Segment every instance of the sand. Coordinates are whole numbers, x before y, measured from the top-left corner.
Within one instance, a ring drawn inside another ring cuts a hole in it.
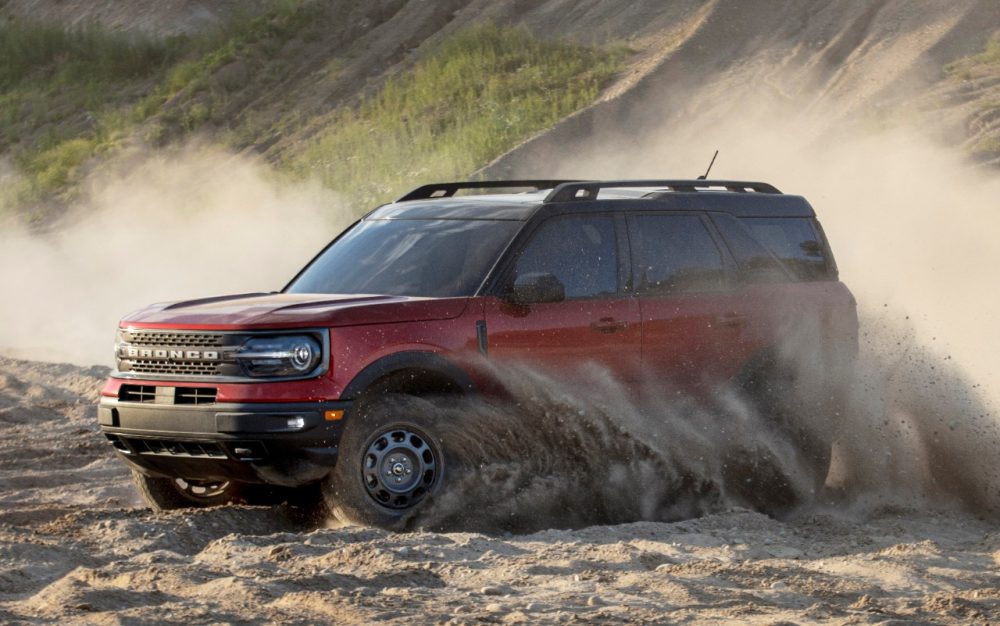
[[[855,624],[985,624],[1000,621],[1000,523],[963,513],[884,507],[849,517],[843,510],[810,510],[781,521],[741,508],[674,523],[643,522],[516,535],[416,532],[400,534],[355,527],[334,527],[304,519],[292,509],[236,506],[155,514],[142,507],[131,489],[127,471],[97,430],[94,405],[105,369],[0,359],[0,623],[339,623],[433,624],[514,623]]]

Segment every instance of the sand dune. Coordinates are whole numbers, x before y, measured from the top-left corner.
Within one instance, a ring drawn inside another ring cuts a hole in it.
[[[963,514],[885,507],[851,519],[836,510],[816,510],[782,522],[741,508],[675,523],[646,522],[502,537],[471,533],[390,533],[362,528],[328,528],[301,519],[288,508],[229,507],[153,514],[136,505],[125,469],[99,435],[94,422],[95,391],[107,370],[1,359],[0,376],[0,621],[7,623],[345,623],[349,624],[478,623],[687,623],[691,624],[890,623],[964,624],[993,622],[1000,614],[1000,529],[995,523]]]

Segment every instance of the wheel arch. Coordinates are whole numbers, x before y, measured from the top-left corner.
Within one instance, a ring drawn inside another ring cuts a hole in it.
[[[472,394],[477,393],[476,385],[468,374],[454,362],[434,352],[417,350],[410,350],[385,356],[368,365],[357,374],[344,389],[341,398],[347,400],[355,400],[366,394],[375,393],[403,393],[417,396],[431,394],[455,393]]]

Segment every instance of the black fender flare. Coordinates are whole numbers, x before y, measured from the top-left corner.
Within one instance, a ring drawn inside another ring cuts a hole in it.
[[[392,354],[378,359],[364,368],[348,383],[341,395],[341,399],[354,400],[363,394],[373,383],[395,372],[407,370],[422,370],[444,376],[455,384],[463,392],[477,394],[476,385],[465,371],[452,361],[431,351],[410,350]]]

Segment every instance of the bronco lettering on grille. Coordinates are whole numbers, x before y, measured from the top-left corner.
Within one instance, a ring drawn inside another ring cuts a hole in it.
[[[212,361],[216,361],[220,360],[220,353],[216,351],[186,350],[172,350],[156,348],[139,348],[131,346],[125,346],[122,350],[122,356],[133,359],[137,358],[142,359],[158,359]]]

